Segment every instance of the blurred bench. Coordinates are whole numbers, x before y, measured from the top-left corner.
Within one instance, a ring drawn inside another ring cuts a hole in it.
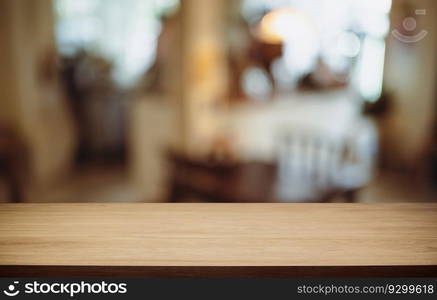
[[[169,155],[170,171],[170,189],[169,202],[194,202],[198,201],[215,202],[274,202],[274,185],[276,178],[276,165],[267,163],[255,162],[217,162],[199,159],[189,158],[180,154],[172,153]]]
[[[168,156],[170,173],[168,202],[223,202],[246,203],[279,202],[327,202],[340,198],[349,202],[355,202],[357,188],[342,188],[329,182],[323,182],[324,186],[309,178],[296,185],[281,179],[282,167],[278,167],[276,163],[256,162],[236,162],[214,161],[191,158],[180,154],[172,153]],[[304,195],[300,198],[290,199],[282,197],[281,188],[285,186],[290,186],[295,195]],[[310,196],[299,193],[303,190],[311,190]],[[292,175],[289,179],[294,180]],[[301,174],[302,179],[306,178]]]

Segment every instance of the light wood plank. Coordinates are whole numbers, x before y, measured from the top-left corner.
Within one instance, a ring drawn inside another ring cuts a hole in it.
[[[437,204],[125,204],[0,204],[0,265],[93,266],[380,266],[437,265]]]

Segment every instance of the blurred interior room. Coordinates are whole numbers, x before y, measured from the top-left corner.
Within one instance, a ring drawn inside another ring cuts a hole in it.
[[[197,0],[0,0],[0,202],[403,202],[437,201],[437,3],[432,0]]]

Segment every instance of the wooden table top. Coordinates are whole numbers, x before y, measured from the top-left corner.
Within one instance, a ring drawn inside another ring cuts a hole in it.
[[[398,266],[414,265],[418,266],[437,265],[437,204],[218,204],[107,204],[0,204],[0,266],[26,265],[65,266],[288,266]]]

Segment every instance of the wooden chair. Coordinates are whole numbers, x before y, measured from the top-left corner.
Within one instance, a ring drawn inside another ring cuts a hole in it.
[[[278,174],[276,190],[278,200],[282,202],[326,202],[331,201],[337,198],[342,198],[349,202],[354,202],[357,193],[358,187],[348,187],[342,184],[339,180],[341,171],[346,163],[350,153],[344,140],[337,140],[308,131],[292,130],[288,130],[281,133],[278,137],[277,147],[278,163]]]
[[[12,131],[2,127],[0,130],[0,177],[5,182],[8,189],[8,195],[11,202],[24,202],[24,197],[23,195],[25,182],[27,163],[26,164],[27,157],[24,145],[16,135],[12,133]]]

